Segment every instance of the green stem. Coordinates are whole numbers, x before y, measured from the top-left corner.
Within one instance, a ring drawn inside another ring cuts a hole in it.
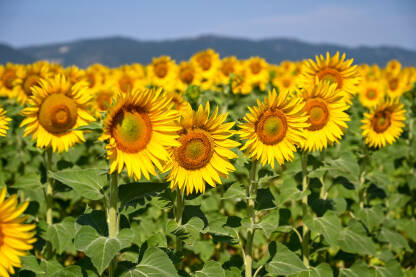
[[[110,184],[108,201],[107,210],[107,214],[108,234],[109,238],[117,238],[119,232],[118,211],[118,176],[117,172],[111,173]],[[109,269],[109,276],[112,277],[114,276],[117,265],[117,260],[115,257],[110,264]]]
[[[45,152],[45,156],[46,156],[45,160],[45,164],[47,181],[47,185],[46,190],[44,188],[44,193],[45,197],[47,210],[46,211],[46,221],[48,225],[52,225],[53,223],[53,212],[52,208],[53,204],[53,189],[54,179],[49,177],[49,171],[52,170],[52,148],[48,147]]]
[[[309,247],[310,233],[306,225],[304,224],[303,223],[302,234],[303,239],[302,242],[302,247],[303,261],[306,267],[309,267]],[[308,189],[309,181],[307,177],[307,155],[308,155],[306,151],[304,151],[301,156],[302,164],[302,188],[304,193]],[[305,219],[308,213],[308,197],[306,194],[302,199],[302,203],[303,219]]]
[[[176,222],[180,227],[182,224],[182,217],[184,206],[184,201],[183,196],[178,188],[176,191],[176,201],[175,218]],[[176,237],[176,250],[177,252],[181,252],[183,249],[183,244],[182,240],[178,237]]]
[[[247,188],[247,198],[248,214],[250,218],[250,226],[247,232],[247,240],[245,250],[245,256],[244,260],[245,264],[245,277],[252,277],[253,249],[253,241],[255,229],[254,227],[256,223],[256,216],[254,206],[255,208],[255,197],[257,190],[257,168],[258,160],[252,161],[252,165],[249,178],[249,185]]]

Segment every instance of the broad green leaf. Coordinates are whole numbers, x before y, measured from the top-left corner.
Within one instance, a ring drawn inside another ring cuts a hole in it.
[[[367,236],[365,229],[358,222],[354,222],[350,226],[341,230],[338,242],[339,245],[342,250],[349,253],[354,253],[362,255],[370,255],[374,256],[376,253],[376,247],[374,243],[371,238]]]
[[[36,274],[45,274],[45,273],[44,269],[40,266],[35,256],[31,255],[27,255],[29,256],[24,256],[20,257],[22,264],[22,270],[26,270],[34,272]]]
[[[40,265],[44,272],[45,272],[45,276],[53,276],[55,273],[60,271],[63,267],[58,261],[54,260],[42,260]]]
[[[131,246],[131,245],[134,240],[135,236],[134,232],[130,229],[129,228],[125,228],[121,230],[118,235],[118,238],[120,242],[120,249],[123,249]]]
[[[158,248],[153,247],[146,250],[144,254],[143,258],[138,265],[124,272],[120,277],[150,277],[148,276],[157,277],[165,277],[170,276],[174,277],[178,275],[175,268],[173,264],[165,252],[164,252]]]
[[[370,231],[378,224],[382,223],[384,216],[383,212],[380,206],[373,206],[375,207],[367,208],[360,208],[356,215],[359,219],[361,219]]]
[[[393,260],[389,262],[388,262],[386,266],[385,267],[375,266],[374,269],[374,276],[377,277],[398,277],[403,276],[403,272],[402,271],[401,266],[397,261]]]
[[[289,275],[298,273],[307,270],[307,269],[300,259],[295,253],[291,251],[284,245],[280,243],[277,243],[276,254],[270,262],[266,264],[266,271],[274,275]]]
[[[223,197],[223,199],[233,199],[233,201],[243,200],[247,198],[246,191],[244,187],[241,183],[233,183],[227,190],[224,194]]]
[[[279,226],[279,214],[278,210],[273,210],[263,217],[257,225],[257,227],[262,229],[264,233],[267,238],[271,238],[270,237],[272,233],[277,231],[277,227]]]
[[[341,268],[340,271],[339,277],[371,277],[372,275],[368,266],[361,261],[355,263],[349,268]]]
[[[143,183],[136,182],[132,183],[124,184],[119,186],[119,198],[122,208],[130,204],[134,205],[134,203],[142,201],[153,193],[159,192],[165,189],[170,183],[165,183],[145,182]]]
[[[197,277],[226,277],[225,272],[220,263],[219,263],[215,261],[208,261],[200,271],[196,271],[194,275],[192,276]]]
[[[399,233],[384,227],[381,230],[379,238],[381,242],[382,241],[390,243],[392,246],[394,251],[399,253],[402,249],[408,250],[409,251],[411,250],[408,243],[404,237]]]
[[[78,194],[82,197],[93,200],[101,200],[104,196],[101,190],[107,182],[106,175],[102,174],[102,170],[90,168],[91,169],[67,169],[57,172],[49,171],[50,178],[51,177],[70,187]]]
[[[82,272],[81,267],[74,265],[73,265],[63,268],[62,268],[54,273],[51,277],[77,277],[82,276]]]
[[[200,218],[196,217],[192,217],[186,224],[179,226],[176,222],[172,220],[168,222],[166,232],[171,233],[180,238],[187,244],[191,246],[193,246],[196,240],[199,238],[203,228],[204,228],[204,223]]]
[[[121,250],[120,241],[116,238],[112,238],[101,236],[98,234],[96,230],[89,226],[82,226],[78,232],[75,237],[75,245],[76,249],[84,252],[91,260],[93,264],[99,273],[101,275],[106,268],[107,268],[111,261],[117,254]]]
[[[63,222],[50,225],[48,227],[46,235],[47,240],[51,242],[52,246],[58,254],[62,254],[65,251],[72,253],[76,252],[72,242],[75,235],[75,222],[73,218],[66,218]]]
[[[332,246],[336,246],[339,238],[340,232],[342,228],[339,218],[333,213],[329,211],[325,213],[324,217],[320,217],[312,218],[310,217],[304,220],[304,222],[309,229],[313,231],[323,235],[327,243]]]
[[[294,276],[298,277],[333,277],[334,275],[332,269],[329,264],[325,263],[321,263],[316,267],[311,267],[306,270],[308,271],[304,271],[299,273]]]
[[[409,238],[415,242],[416,242],[416,219],[414,218],[410,219],[402,219],[399,223],[397,227],[400,230],[406,233]]]

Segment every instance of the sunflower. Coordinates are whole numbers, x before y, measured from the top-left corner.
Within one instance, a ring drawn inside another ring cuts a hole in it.
[[[175,109],[181,113],[186,111],[190,109],[192,109],[190,103],[186,101],[183,97],[184,92],[165,91],[164,93],[166,98],[170,99],[170,100],[173,105],[173,109]]]
[[[341,57],[338,51],[332,58],[328,51],[325,58],[321,55],[316,57],[316,63],[311,59],[304,62],[303,72],[300,80],[300,84],[302,88],[310,89],[316,85],[320,81],[329,81],[337,84],[337,89],[342,91],[347,102],[350,103],[351,96],[357,94],[357,86],[360,80],[360,77],[358,69],[356,65],[352,66],[353,59],[345,60],[345,52]]]
[[[301,95],[305,102],[304,110],[309,117],[310,126],[303,131],[307,140],[303,141],[302,148],[308,151],[322,150],[322,149],[327,147],[328,143],[338,142],[342,137],[344,130],[347,126],[346,122],[350,120],[349,115],[344,112],[348,109],[348,105],[345,103],[344,96],[341,90],[337,89],[337,84],[327,81],[321,82],[309,89],[303,89]]]
[[[42,148],[52,146],[53,151],[61,152],[66,151],[73,145],[78,142],[84,141],[83,133],[74,129],[86,125],[94,119],[87,111],[90,98],[87,83],[83,82],[72,85],[63,75],[57,75],[53,78],[39,80],[39,86],[32,87],[32,91],[33,95],[28,102],[30,105],[21,112],[26,118],[22,121],[21,126],[27,125],[24,136],[33,135],[32,139],[36,141],[36,146]]]
[[[217,75],[217,84],[221,85],[222,84],[229,84],[231,75],[236,73],[239,69],[240,65],[240,63],[235,56],[231,56],[225,58],[221,60],[219,67],[219,71]]]
[[[268,164],[274,169],[275,158],[280,165],[287,161],[291,161],[294,157],[293,153],[296,152],[296,145],[300,145],[304,138],[303,129],[309,126],[307,122],[308,118],[303,110],[304,104],[301,98],[291,96],[287,90],[281,91],[278,96],[275,90],[269,92],[263,103],[257,100],[257,106],[250,108],[244,119],[247,122],[239,125],[241,129],[240,134],[242,139],[247,140],[241,150],[248,152],[250,158],[254,157],[255,159],[260,160],[263,165]]]
[[[247,72],[247,77],[248,81],[252,86],[253,87],[258,87],[262,90],[266,90],[266,84],[268,83],[269,79],[269,67],[266,61],[263,59],[259,57],[252,57],[244,62]]]
[[[389,74],[394,76],[395,75],[399,74],[401,70],[402,66],[400,62],[399,61],[394,59],[395,60],[390,60],[387,64],[385,69]]]
[[[241,67],[235,74],[231,75],[231,81],[230,79],[232,92],[235,94],[241,94],[245,95],[250,93],[252,92],[252,88],[251,83],[249,83],[247,76],[247,71],[245,68]]]
[[[6,116],[6,112],[1,106],[0,109],[0,136],[5,136],[7,132],[8,128],[8,123],[11,119],[10,118]]]
[[[200,72],[199,77],[199,82],[200,86],[204,89],[209,89],[212,85],[216,75],[218,73],[219,59],[219,54],[211,49],[206,49],[208,50],[198,52],[193,56],[191,57],[190,61],[198,68]]]
[[[383,103],[372,109],[370,113],[365,113],[362,122],[362,134],[365,138],[365,143],[372,147],[383,147],[387,144],[391,144],[400,136],[403,131],[405,116],[405,110],[402,105],[396,101],[391,100]]]
[[[92,90],[93,98],[92,104],[92,108],[95,112],[96,117],[100,117],[100,113],[105,112],[106,112],[111,105],[114,92],[113,93],[113,88],[110,84],[106,85],[103,84],[99,86]]]
[[[359,98],[362,105],[368,108],[375,106],[381,102],[384,101],[385,93],[385,87],[382,81],[364,81],[360,84],[359,89]]]
[[[174,60],[173,60],[168,56],[162,56],[157,58],[153,58],[152,64],[148,65],[147,72],[148,82],[152,85],[157,87],[161,87],[167,90],[172,90],[174,87],[176,79],[175,80],[177,66]]]
[[[190,62],[182,61],[179,65],[177,70],[177,74],[175,82],[176,86],[176,90],[182,91],[186,90],[187,87],[192,84],[197,84],[198,80],[200,79],[199,72],[200,72],[199,67],[195,66],[195,64]]]
[[[32,95],[32,87],[39,86],[39,81],[44,78],[47,78],[51,76],[51,72],[49,71],[49,67],[47,63],[41,61],[33,64],[18,67],[17,76],[14,82],[13,95],[16,99],[19,104],[24,105]]]
[[[0,65],[0,97],[12,97],[13,85],[15,78],[16,80],[17,74],[17,70],[18,66],[14,64],[8,63],[5,65]]]
[[[180,145],[177,141],[179,127],[177,124],[178,112],[170,109],[171,105],[170,99],[161,94],[161,89],[157,90],[135,90],[131,92],[123,93],[118,93],[111,106],[104,121],[104,130],[101,140],[108,140],[107,148],[107,157],[110,161],[110,173],[116,171],[120,174],[125,166],[129,176],[134,176],[138,181],[143,176],[149,180],[149,174],[156,175],[155,166],[161,171],[163,162],[169,159],[169,153],[167,148]]]
[[[387,90],[387,95],[391,98],[398,98],[405,92],[406,86],[406,79],[404,75],[405,74],[399,74],[397,75],[387,75],[384,79],[386,84]]]
[[[22,223],[29,217],[25,216],[21,217],[20,215],[25,211],[29,203],[25,202],[18,206],[17,205],[17,199],[16,195],[13,195],[7,199],[6,198],[7,191],[5,186],[0,191],[0,276],[11,276],[8,274],[15,274],[14,267],[21,267],[20,256],[26,256],[26,251],[33,248],[33,244],[37,240],[34,237],[35,233],[32,231],[37,227],[33,224],[26,224]]]
[[[129,66],[127,65],[121,67],[114,70],[111,78],[111,82],[113,86],[114,86],[123,92],[126,93],[133,90],[139,89],[143,89],[145,81],[144,76],[144,70],[142,66],[137,64]]]
[[[278,88],[279,91],[284,90],[294,91],[296,88],[296,78],[290,74],[285,74],[281,75],[277,75],[273,78],[272,82],[274,86]]]
[[[221,184],[221,177],[227,177],[229,173],[235,170],[234,166],[229,162],[229,159],[237,158],[236,154],[229,149],[239,147],[239,143],[229,139],[233,134],[232,128],[234,122],[224,124],[227,114],[222,114],[218,115],[218,106],[210,117],[210,106],[207,102],[205,109],[201,104],[197,111],[189,110],[182,115],[180,123],[181,128],[179,132],[180,136],[179,140],[180,145],[171,149],[171,158],[165,167],[165,171],[171,170],[167,178],[171,183],[171,189],[179,188],[182,192],[186,191],[186,194],[197,192],[205,193],[205,184],[215,187],[217,183]]]

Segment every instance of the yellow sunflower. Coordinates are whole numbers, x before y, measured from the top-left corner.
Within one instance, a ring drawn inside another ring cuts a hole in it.
[[[277,75],[273,78],[272,82],[274,86],[278,88],[279,91],[284,90],[294,91],[296,88],[296,79],[293,75],[289,74],[283,74],[281,75]]]
[[[406,88],[406,79],[404,75],[403,74],[399,74],[397,75],[389,75],[385,77],[385,81],[387,89],[387,95],[391,98],[398,98],[405,92]]]
[[[247,72],[247,77],[248,81],[252,86],[253,87],[258,87],[262,90],[266,90],[266,84],[268,83],[269,79],[269,67],[267,63],[263,58],[257,57],[252,57],[244,62]]]
[[[375,106],[381,102],[384,101],[385,93],[385,86],[382,81],[377,80],[379,81],[363,81],[359,86],[359,99],[362,105],[368,108]]]
[[[171,189],[179,188],[183,192],[187,194],[195,192],[205,192],[205,184],[215,187],[217,183],[221,184],[221,177],[227,177],[229,173],[235,170],[234,166],[228,161],[238,156],[229,149],[240,146],[239,143],[229,139],[234,133],[231,129],[235,122],[224,123],[228,114],[218,114],[218,106],[211,116],[209,103],[207,103],[204,109],[201,104],[197,111],[189,110],[182,115],[180,123],[181,128],[179,132],[180,136],[179,140],[180,146],[171,149],[171,158],[164,169],[167,171],[171,170],[167,178],[171,183]]]
[[[104,130],[101,140],[108,140],[107,148],[107,157],[110,161],[110,173],[116,171],[120,174],[125,166],[129,176],[134,176],[138,181],[143,176],[147,179],[151,178],[149,174],[156,175],[155,166],[161,171],[163,162],[169,159],[169,154],[167,148],[180,145],[177,141],[179,127],[177,124],[178,116],[178,112],[170,109],[171,103],[170,99],[161,94],[161,89],[157,90],[136,90],[126,93],[120,93],[115,97],[104,121]]]
[[[105,112],[108,110],[111,105],[114,92],[113,91],[114,88],[110,85],[105,85],[103,84],[99,86],[92,90],[93,97],[92,104],[92,108],[95,112],[96,117],[100,117],[100,113]]]
[[[370,113],[365,113],[362,122],[362,134],[365,138],[365,143],[372,147],[383,147],[387,144],[391,144],[400,136],[403,131],[405,116],[405,110],[402,105],[396,101],[389,101],[384,103],[383,103],[372,109]]]
[[[177,70],[177,74],[175,82],[176,86],[176,90],[182,91],[186,90],[187,86],[193,84],[197,84],[200,79],[199,72],[199,67],[195,66],[195,64],[190,62],[182,61],[179,65]]]
[[[32,95],[32,87],[39,86],[39,81],[44,78],[47,78],[51,76],[51,72],[49,70],[48,63],[42,62],[36,62],[36,63],[18,67],[16,80],[14,82],[13,95],[16,99],[19,104],[24,105]]]
[[[241,67],[236,73],[231,76],[231,88],[233,93],[236,94],[244,94],[242,95],[250,94],[252,91],[252,86],[248,79],[247,75],[247,71],[248,70],[243,67]]]
[[[360,80],[360,77],[358,69],[356,65],[352,66],[353,59],[345,60],[346,57],[345,52],[341,57],[338,51],[332,58],[328,51],[325,58],[321,55],[316,57],[316,63],[311,59],[304,62],[303,72],[300,80],[300,84],[302,88],[310,89],[316,85],[321,81],[329,81],[337,84],[337,89],[342,91],[347,102],[350,103],[351,96],[357,94],[357,86]]]
[[[192,56],[190,60],[199,70],[200,74],[199,75],[199,82],[200,86],[204,89],[210,89],[214,81],[215,77],[218,72],[219,60],[219,54],[211,49],[207,49],[207,50],[199,52]]]
[[[8,98],[12,97],[13,85],[15,78],[16,80],[17,74],[17,70],[18,66],[14,64],[8,63],[5,65],[0,65],[0,97],[8,97]]]
[[[113,73],[111,77],[111,81],[112,85],[119,89],[121,91],[125,93],[134,90],[139,89],[143,89],[145,81],[144,76],[144,69],[139,65],[132,65],[130,66],[126,65],[119,68],[113,70]]]
[[[148,81],[151,85],[163,88],[167,90],[172,90],[174,87],[176,81],[175,76],[176,78],[176,72],[177,66],[174,60],[173,60],[168,56],[162,56],[157,58],[153,58],[152,64],[148,65],[147,72]]]
[[[165,91],[164,93],[166,98],[170,99],[171,103],[173,103],[173,109],[175,109],[181,113],[186,111],[190,109],[192,109],[190,103],[186,101],[183,97],[184,92]]]
[[[27,251],[33,248],[33,245],[36,241],[34,230],[36,226],[33,224],[26,224],[22,223],[29,217],[20,215],[26,210],[29,203],[25,202],[18,206],[17,195],[13,195],[7,199],[6,198],[7,191],[5,185],[0,192],[0,276],[11,276],[8,274],[15,274],[14,267],[22,267],[20,257],[25,256]]]
[[[263,165],[268,164],[274,169],[275,158],[280,165],[287,161],[293,160],[293,153],[296,152],[296,145],[300,145],[304,138],[303,129],[309,126],[307,122],[308,118],[303,110],[304,104],[301,98],[291,96],[288,91],[281,91],[278,96],[275,90],[269,92],[263,103],[257,100],[257,106],[248,109],[250,112],[245,115],[244,119],[246,123],[240,124],[241,131],[239,132],[242,139],[247,140],[241,150],[248,152],[250,158],[254,157],[255,159],[260,160]]]
[[[53,150],[58,152],[67,151],[73,144],[84,141],[83,132],[74,129],[86,125],[90,122],[96,120],[87,112],[88,106],[88,102],[91,96],[88,92],[88,84],[83,82],[72,85],[63,75],[57,75],[53,78],[39,80],[39,86],[32,87],[33,96],[28,101],[29,106],[21,112],[26,118],[22,121],[21,126],[27,125],[24,134],[25,136],[32,135],[32,140],[36,140],[36,146],[42,148],[51,146]]]
[[[7,132],[8,128],[8,122],[12,120],[10,118],[6,116],[6,112],[1,106],[0,108],[0,136],[5,136]]]
[[[322,149],[327,147],[328,143],[331,144],[340,140],[347,126],[346,122],[350,120],[349,115],[344,112],[348,109],[348,105],[345,103],[344,96],[341,90],[337,89],[337,84],[326,81],[320,83],[309,89],[303,89],[301,95],[305,102],[304,110],[309,117],[310,126],[304,130],[304,134],[307,139],[303,141],[302,148],[308,151],[322,150]]]
[[[218,74],[217,75],[217,84],[221,85],[222,84],[227,84],[230,82],[230,78],[232,74],[236,74],[239,69],[240,65],[240,63],[235,56],[231,56],[225,58],[220,61],[219,70]]]
[[[400,62],[399,61],[394,59],[395,60],[390,60],[387,64],[385,69],[389,74],[394,76],[395,75],[399,74],[401,70],[402,66]]]

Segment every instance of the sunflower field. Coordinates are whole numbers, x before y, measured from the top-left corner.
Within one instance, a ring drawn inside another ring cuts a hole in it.
[[[327,53],[302,62],[286,61],[274,66],[258,56],[243,61],[233,57],[220,58],[214,50],[207,49],[178,64],[168,56],[155,57],[150,65],[132,64],[113,69],[97,63],[85,69],[41,61],[31,64],[0,64],[0,276],[118,276],[139,277],[190,276],[194,277],[325,276],[361,277],[372,276],[416,276],[416,68],[403,66],[393,59],[383,69],[376,65],[355,65],[352,58],[340,53]]]

